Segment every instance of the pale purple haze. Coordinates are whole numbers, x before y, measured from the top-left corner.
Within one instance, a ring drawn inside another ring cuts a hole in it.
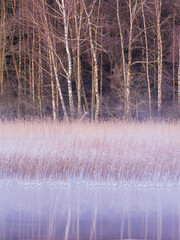
[[[180,127],[179,123],[154,123],[150,122],[142,123],[127,123],[123,122],[109,123],[74,123],[42,122],[38,121],[30,122],[17,121],[0,123],[0,167],[0,195],[0,239],[68,239],[175,239],[180,238],[180,149]]]

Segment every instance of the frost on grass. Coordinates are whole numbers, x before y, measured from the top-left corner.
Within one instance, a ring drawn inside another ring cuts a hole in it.
[[[175,184],[179,184],[180,176],[180,125],[167,123],[154,123],[150,122],[144,123],[127,123],[123,122],[109,123],[74,123],[70,124],[54,122],[29,122],[18,121],[10,122],[0,123],[0,171],[1,177],[31,179],[46,179],[51,178],[63,181],[69,180],[74,181],[84,181],[109,184],[123,184],[127,185],[136,184],[157,184],[162,185]]]

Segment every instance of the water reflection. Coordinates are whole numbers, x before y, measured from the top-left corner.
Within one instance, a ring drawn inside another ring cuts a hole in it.
[[[95,239],[99,240],[114,239],[170,239],[175,240],[180,239],[180,188],[175,186],[170,188],[144,187],[117,187],[99,186],[94,184],[90,185],[86,182],[82,183],[73,183],[65,184],[51,181],[31,182],[2,180],[0,183],[0,239],[43,239],[59,239]]]

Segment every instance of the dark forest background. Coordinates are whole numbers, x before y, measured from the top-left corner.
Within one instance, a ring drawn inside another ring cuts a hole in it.
[[[180,0],[30,0],[0,0],[0,118],[32,118],[36,117],[68,120],[89,118],[90,119],[124,119],[129,120],[134,119],[141,120],[158,118],[169,119],[180,119]]]

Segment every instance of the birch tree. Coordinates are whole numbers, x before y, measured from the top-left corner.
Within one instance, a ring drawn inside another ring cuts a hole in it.
[[[142,10],[143,23],[144,29],[145,44],[146,58],[146,75],[147,81],[148,91],[149,107],[149,114],[151,119],[152,113],[152,104],[151,95],[150,82],[149,67],[149,54],[148,41],[147,34],[146,19],[144,11],[144,5],[146,2],[146,0],[143,3],[143,0],[141,0]]]
[[[99,89],[98,72],[98,66],[97,55],[95,47],[95,42],[93,40],[92,26],[91,17],[94,7],[96,0],[93,0],[92,7],[91,5],[91,9],[88,13],[88,10],[86,6],[85,1],[83,0],[83,3],[85,12],[87,19],[88,26],[89,30],[89,37],[91,52],[93,64],[92,67],[94,70],[94,72],[92,68],[92,75],[93,73],[94,75],[94,85],[96,101],[95,118],[96,122],[98,120],[100,107],[99,93]]]
[[[31,1],[27,0],[0,0],[0,96],[0,110],[7,102],[15,116],[20,117],[27,115],[40,116],[52,115],[53,120],[63,116],[65,120],[77,118],[82,119],[83,112],[91,108],[91,118],[97,120],[101,118],[124,118],[128,120],[132,118],[146,118],[148,111],[150,118],[157,104],[158,115],[164,117],[162,110],[162,77],[163,75],[163,106],[169,106],[172,102],[180,107],[180,46],[178,33],[179,23],[179,14],[180,6],[178,1],[146,0],[117,0],[113,1],[91,0],[35,0]],[[176,111],[174,107],[170,109],[169,116]],[[172,82],[169,76],[172,71]],[[166,37],[173,32],[172,37]],[[104,111],[102,110],[102,98]],[[173,31],[168,30],[172,27]]]
[[[82,1],[78,2],[75,1],[74,12],[75,27],[77,47],[77,87],[78,105],[78,117],[82,116],[81,115],[81,68],[80,51],[80,40],[81,34],[82,22],[83,10],[83,6]],[[79,12],[78,10],[79,7]]]
[[[122,29],[122,25],[120,15],[119,5],[119,1],[118,0],[116,1],[117,9],[117,17],[120,34],[121,46],[121,50],[123,65],[123,73],[125,89],[124,95],[125,113],[125,119],[130,120],[131,116],[131,107],[130,93],[131,77],[131,73],[132,55],[133,35],[133,24],[136,16],[139,10],[138,1],[136,0],[128,0],[127,5],[128,3],[129,16],[129,20],[128,39],[129,37],[128,46],[128,50],[127,65],[126,65],[124,49],[124,39]]]
[[[124,50],[124,39],[122,30],[122,26],[121,19],[119,15],[120,15],[119,5],[119,1],[117,0],[116,1],[117,9],[116,7],[117,13],[117,17],[119,29],[120,37],[121,47],[122,63],[123,71],[124,87],[125,91],[124,89],[124,104],[125,112],[125,116],[126,118],[128,114],[127,111],[127,93],[126,88],[127,84],[126,67],[125,55]]]
[[[52,58],[50,48],[49,50],[49,68],[50,72],[51,84],[51,90],[52,104],[53,120],[56,120],[56,110],[55,95],[55,91],[54,82],[53,73],[52,62]]]
[[[41,39],[40,31],[38,28],[38,96],[39,106],[40,118],[42,119],[43,114],[42,111],[42,92],[43,78],[42,63],[42,54]]]
[[[21,60],[20,62],[21,49],[19,49],[19,58],[16,57],[16,53],[14,45],[14,39],[15,35],[12,35],[11,38],[11,45],[12,57],[15,70],[17,80],[18,84],[17,95],[17,113],[18,119],[20,116],[20,111],[21,95],[21,68]],[[17,3],[16,0],[12,0],[11,5],[12,3],[12,8],[14,20],[17,16],[16,11],[17,7]],[[16,27],[15,20],[13,23],[13,32],[15,32]],[[19,38],[20,36],[21,38],[20,34],[21,35],[19,31]],[[18,17],[19,19],[19,16]]]
[[[66,51],[68,62],[68,68],[66,72],[66,75],[68,87],[68,95],[69,99],[70,113],[72,118],[74,118],[74,105],[73,100],[72,83],[72,78],[71,80],[72,74],[72,62],[70,49],[69,44],[69,13],[67,12],[67,8],[65,2],[65,0],[55,0],[58,6],[59,10],[59,11],[62,15],[63,19],[64,35],[64,40]]]
[[[173,17],[173,41],[172,45],[173,43],[172,52],[173,50],[172,56],[173,54],[172,58],[173,64],[172,62],[173,67],[172,72],[173,70],[172,76],[173,74],[172,78],[173,82],[173,105],[175,105],[175,14]]]
[[[157,29],[157,46],[158,50],[157,55],[158,53],[157,57],[158,73],[158,114],[160,114],[162,106],[162,72],[163,54],[162,42],[161,31],[161,14],[162,0],[155,0],[155,9]]]
[[[53,46],[53,42],[51,36],[49,27],[46,14],[46,10],[44,2],[44,0],[42,0],[42,9],[41,13],[44,21],[44,25],[43,25],[45,33],[47,37],[47,42],[49,50],[50,58],[52,60],[52,64],[57,87],[59,94],[60,99],[62,107],[65,120],[68,121],[68,116],[65,105],[64,100],[60,83],[58,76],[57,63],[56,65],[55,56],[55,52]],[[54,103],[53,106],[54,108]]]
[[[178,110],[180,114],[180,28],[179,26],[179,28],[178,31],[179,29],[178,33],[179,37],[178,38],[178,42],[179,48],[177,49],[179,49],[178,53],[179,53],[178,56],[179,54],[179,58],[177,59],[179,59],[178,68]]]
[[[6,38],[5,19],[6,18],[5,1],[3,0],[1,0],[0,7],[1,5],[1,10],[0,15],[1,13],[0,17],[1,15],[0,24],[0,93],[2,96],[3,92],[4,75],[5,58],[5,54]]]

